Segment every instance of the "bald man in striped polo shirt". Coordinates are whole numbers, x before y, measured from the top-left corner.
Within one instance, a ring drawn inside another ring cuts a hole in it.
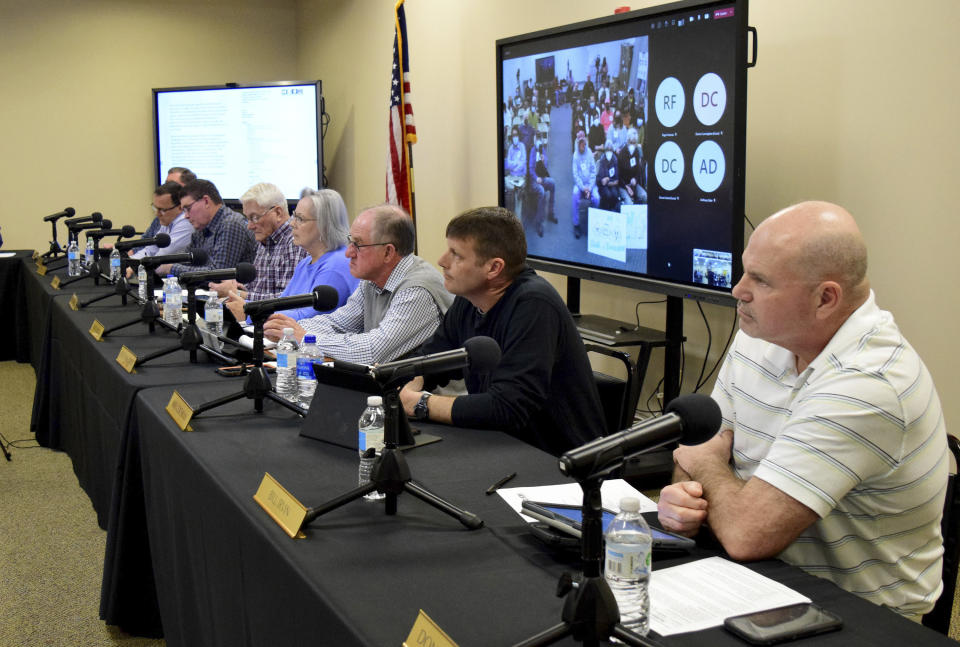
[[[675,482],[661,491],[659,518],[664,527],[692,537],[706,523],[733,559],[754,560],[777,556],[866,599],[915,619],[930,610],[941,592],[942,544],[939,521],[944,501],[948,470],[945,426],[938,397],[929,372],[887,312],[879,309],[866,276],[867,250],[853,217],[838,205],[808,201],[788,208],[766,219],[754,232],[743,254],[744,276],[732,291],[738,302],[740,329],[727,356],[712,394],[724,413],[720,433],[700,446],[682,446],[675,451]]]

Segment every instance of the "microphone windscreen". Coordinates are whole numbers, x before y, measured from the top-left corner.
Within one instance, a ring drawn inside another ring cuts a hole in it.
[[[672,400],[665,409],[665,413],[675,413],[681,420],[683,429],[681,443],[685,445],[696,445],[712,438],[720,428],[722,421],[722,414],[719,406],[711,397],[701,394],[692,393],[680,396]]]
[[[121,237],[125,237],[128,238],[133,237],[136,233],[135,227],[131,225],[126,225],[121,228]]]
[[[257,273],[256,268],[250,263],[242,262],[237,264],[236,269],[236,281],[239,283],[246,284],[256,279]]]
[[[91,215],[91,221],[94,222],[100,222],[104,219],[103,218],[102,214],[99,212],[93,212]]]
[[[192,255],[193,259],[191,263],[193,265],[203,265],[208,262],[209,256],[207,252],[200,248],[192,248],[188,250]],[[169,237],[165,234],[161,234],[157,236],[158,240],[158,246],[164,246],[169,245]],[[167,241],[165,245],[160,245],[159,242],[160,236],[167,236]]]
[[[501,349],[497,343],[493,338],[486,336],[476,336],[469,339],[464,342],[464,347],[468,354],[470,371],[473,373],[485,373],[491,371],[498,365],[501,358]]]
[[[68,218],[72,217],[74,216],[76,212],[74,208],[72,207],[68,207],[64,209],[64,212]]]
[[[105,219],[99,221],[101,230],[102,229],[112,229],[112,221],[110,220]]]
[[[325,285],[319,285],[313,288],[314,300],[314,309],[318,311],[328,311],[336,308],[339,302],[339,294],[336,289],[331,286]]]
[[[167,247],[170,243],[170,238],[168,234],[164,233],[160,233],[155,236],[156,245],[158,248],[162,248]]]

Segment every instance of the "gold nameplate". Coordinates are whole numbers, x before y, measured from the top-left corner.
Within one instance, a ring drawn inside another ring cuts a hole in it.
[[[411,631],[406,640],[402,643],[404,647],[457,647],[456,643],[421,609]]]
[[[300,530],[308,510],[267,472],[253,498],[282,529],[292,538],[306,538]]]
[[[94,320],[94,321],[89,330],[89,332],[94,339],[98,341],[102,341],[102,337],[105,330],[104,326],[98,320]]]
[[[189,425],[189,422],[193,414],[193,410],[181,395],[176,391],[174,391],[169,402],[165,409],[173,420],[182,431],[194,431]]]
[[[60,285],[61,281],[59,276],[54,276],[50,284],[53,289],[58,290],[60,289]]]
[[[40,276],[44,276],[46,275],[48,270],[46,265],[43,264],[38,262],[37,267],[37,271]]]
[[[116,359],[117,363],[129,373],[135,373],[134,368],[137,361],[137,356],[124,345],[121,349]]]
[[[40,256],[40,255],[38,251],[34,250],[31,256],[32,260],[37,261],[37,263]]]
[[[76,293],[74,293],[69,301],[69,306],[72,310],[77,311],[79,310],[79,299]]]

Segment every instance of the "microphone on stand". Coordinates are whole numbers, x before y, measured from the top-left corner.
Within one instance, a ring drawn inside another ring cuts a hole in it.
[[[701,394],[687,394],[672,400],[667,406],[663,416],[641,422],[626,430],[594,440],[560,455],[559,468],[563,474],[581,480],[622,465],[625,459],[678,441],[688,445],[699,444],[708,440],[719,430],[722,421],[720,407],[711,397]]]
[[[93,222],[99,222],[104,218],[100,212],[93,212],[90,216],[72,217],[63,222],[70,228],[74,225]],[[58,215],[57,213],[52,215]]]
[[[495,340],[486,336],[475,336],[465,341],[462,348],[378,364],[370,367],[365,367],[373,378],[382,383],[401,377],[410,377],[433,373],[439,373],[468,367],[472,372],[481,373],[489,372],[498,365],[501,358],[501,349]]]
[[[335,288],[325,285],[320,285],[315,287],[311,293],[300,295],[275,298],[244,303],[244,313],[251,318],[270,314],[280,310],[310,306],[319,311],[325,311],[333,309],[339,303],[339,295]]]
[[[67,207],[62,211],[43,217],[43,221],[48,222],[55,222],[61,218],[66,217],[73,217],[76,213],[74,207]]]
[[[168,234],[164,233],[160,233],[153,237],[149,238],[144,238],[128,241],[121,241],[117,243],[116,248],[120,251],[124,251],[144,246],[155,245],[159,248],[167,247],[170,243],[170,238]]]
[[[187,272],[181,274],[178,278],[180,283],[185,285],[230,279],[234,279],[239,283],[246,284],[256,279],[257,273],[256,269],[251,263],[241,262],[234,268],[228,268]]]
[[[110,236],[117,236],[123,238],[130,238],[136,234],[135,227],[131,225],[126,225],[119,229],[111,229],[107,228],[99,230],[92,231],[86,234],[89,237],[98,240]],[[103,221],[108,223],[111,221]]]

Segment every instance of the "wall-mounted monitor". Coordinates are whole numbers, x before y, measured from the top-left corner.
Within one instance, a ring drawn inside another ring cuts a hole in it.
[[[496,46],[499,182],[500,204],[514,211],[524,224],[531,266],[548,271],[678,296],[731,304],[731,288],[740,277],[743,240],[748,9],[747,0],[701,1],[679,2],[498,40]]]
[[[317,189],[323,187],[323,158],[322,135],[323,100],[320,81],[276,82],[248,85],[229,84],[225,85],[153,89],[156,154],[155,179],[162,184],[169,168],[176,166],[187,167],[200,177],[214,182],[225,201],[234,202],[256,182],[276,183],[290,202],[295,202],[304,188]]]

